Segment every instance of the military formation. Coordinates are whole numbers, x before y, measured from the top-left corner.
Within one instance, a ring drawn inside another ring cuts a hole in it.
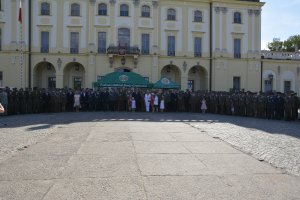
[[[5,115],[44,113],[74,112],[74,93],[80,93],[80,111],[131,111],[131,100],[135,100],[136,107],[135,111],[140,112],[144,112],[146,108],[144,97],[147,93],[153,96],[158,96],[159,101],[164,100],[164,112],[201,112],[201,103],[204,98],[207,105],[207,113],[226,115],[233,115],[271,119],[282,120],[294,120],[298,119],[298,112],[300,101],[295,93],[284,94],[280,93],[266,93],[236,92],[216,92],[200,91],[194,92],[190,91],[168,90],[153,90],[130,88],[105,88],[96,90],[90,89],[83,89],[79,91],[75,91],[71,89],[56,89],[52,90],[35,88],[33,89],[19,89],[0,88],[0,100],[6,111]],[[150,107],[150,111],[155,110]],[[150,104],[151,107],[154,105]]]

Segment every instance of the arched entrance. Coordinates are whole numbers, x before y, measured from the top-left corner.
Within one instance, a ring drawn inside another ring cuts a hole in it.
[[[34,67],[33,74],[33,87],[44,88],[52,89],[56,88],[56,71],[54,65],[49,62],[45,61],[39,63]]]
[[[161,71],[161,77],[166,77],[171,80],[180,85],[181,83],[181,73],[178,67],[174,65],[168,65],[164,67],[163,68]]]
[[[201,66],[194,66],[189,70],[188,77],[188,88],[194,90],[192,91],[204,90],[208,90],[208,74],[205,68]]]
[[[64,69],[64,76],[63,81],[64,87],[71,88],[76,90],[80,90],[80,89],[85,87],[85,70],[82,64],[81,64],[77,62],[71,62],[66,65]]]

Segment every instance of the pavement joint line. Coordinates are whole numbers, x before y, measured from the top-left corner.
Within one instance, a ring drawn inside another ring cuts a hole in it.
[[[42,197],[41,200],[45,199],[45,198],[52,188],[52,187],[57,183],[53,181],[53,182],[50,187],[49,187],[45,193]]]

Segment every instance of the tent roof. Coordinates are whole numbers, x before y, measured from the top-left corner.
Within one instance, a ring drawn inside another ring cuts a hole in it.
[[[161,79],[154,84],[154,88],[167,89],[179,89],[180,87],[180,85],[176,83],[165,77],[162,77]]]
[[[145,80],[145,78],[138,74],[133,72],[112,72],[101,78],[101,80],[100,80],[94,84],[94,86],[103,87],[135,87],[144,88],[148,87],[149,82]]]

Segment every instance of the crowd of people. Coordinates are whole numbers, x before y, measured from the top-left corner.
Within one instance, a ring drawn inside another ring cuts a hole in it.
[[[35,88],[33,89],[19,89],[2,88],[0,91],[0,102],[3,105],[6,115],[59,112],[90,111],[120,111],[143,112],[195,112],[208,113],[254,117],[281,120],[296,120],[298,117],[298,112],[300,101],[295,93],[290,93],[286,94],[273,92],[269,93],[235,92],[226,92],[194,91],[166,90],[155,90],[131,88],[104,88],[95,90],[93,89],[83,89],[75,91],[71,89],[56,89],[52,90]]]

